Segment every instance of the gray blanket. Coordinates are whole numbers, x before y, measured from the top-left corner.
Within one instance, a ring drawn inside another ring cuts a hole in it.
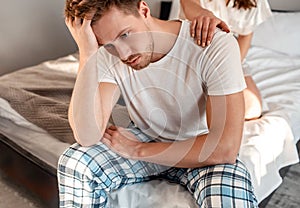
[[[76,75],[59,71],[42,69],[43,65],[40,65],[28,68],[17,71],[0,77],[0,96],[9,102],[12,108],[29,121],[44,129],[58,139],[71,144],[75,142],[71,129],[69,125],[67,116],[68,108],[73,88],[75,81]]]

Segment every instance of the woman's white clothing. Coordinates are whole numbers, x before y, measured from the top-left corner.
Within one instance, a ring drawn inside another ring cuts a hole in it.
[[[204,8],[209,10],[214,13],[215,16],[223,20],[230,28],[233,33],[241,35],[245,35],[249,34],[254,31],[255,27],[256,27],[263,22],[272,15],[270,7],[267,0],[257,0],[257,6],[247,10],[243,9],[233,8],[233,0],[229,1],[227,7],[225,0],[200,0],[200,5]],[[186,19],[181,5],[179,16],[182,19]]]

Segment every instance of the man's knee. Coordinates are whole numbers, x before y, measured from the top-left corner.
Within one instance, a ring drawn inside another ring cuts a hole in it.
[[[60,204],[65,207],[105,207],[107,200],[106,192],[103,187],[99,180],[97,180],[97,169],[99,174],[101,173],[101,169],[96,159],[101,159],[101,147],[94,146],[90,147],[82,147],[77,144],[73,144],[72,146],[65,150],[63,154],[60,156],[58,164],[58,180],[60,199]]]
[[[79,146],[78,144],[73,144],[73,145],[66,149],[63,153],[59,158],[58,163],[58,169],[64,172],[65,172],[65,168],[69,167],[69,166],[74,168],[80,158],[79,154],[77,153]]]
[[[195,179],[193,185],[195,189],[194,192],[194,196],[201,207],[257,207],[257,201],[253,191],[253,187],[251,181],[250,175],[247,170],[245,166],[238,160],[236,164],[232,164],[219,165],[208,167],[201,171],[197,177],[195,173],[193,173]]]
[[[70,176],[75,177],[82,177],[79,175],[85,175],[87,176],[92,174],[93,170],[93,164],[97,164],[94,161],[96,157],[92,152],[96,152],[92,149],[96,147],[82,147],[78,144],[74,144],[64,151],[64,152],[60,157],[58,163],[58,175]]]

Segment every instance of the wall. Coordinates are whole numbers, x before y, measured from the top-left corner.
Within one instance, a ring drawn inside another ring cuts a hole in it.
[[[161,0],[145,0],[150,8],[152,16],[159,17],[160,11],[160,4]],[[168,0],[170,1],[172,0]]]
[[[0,16],[0,23],[1,27],[0,32],[0,74],[6,73],[21,68],[37,64],[43,61],[56,58],[76,51],[76,46],[67,29],[64,23],[63,11],[64,5],[64,0],[10,0],[8,1],[1,1]]]
[[[300,1],[298,0],[268,0],[272,9],[274,10],[285,11],[300,11]]]
[[[6,1],[1,1],[0,16],[0,23],[1,27],[0,32],[0,75],[9,72],[25,67],[35,65],[43,61],[57,58],[76,51],[76,45],[68,31],[65,25],[63,16],[64,0],[10,0]],[[149,4],[152,14],[157,17],[159,16],[160,8],[160,0],[147,0],[146,2]]]
[[[21,68],[37,64],[43,61],[56,58],[76,51],[76,46],[65,25],[63,16],[64,0],[28,0],[24,1],[18,0],[10,0],[8,1],[2,1],[0,11],[0,23],[1,27],[0,32],[0,75]],[[269,0],[270,4],[273,9],[290,10],[300,10],[300,0]],[[146,0],[151,9],[152,15],[158,17],[160,12],[160,4],[161,0]],[[177,0],[172,0],[176,2]]]

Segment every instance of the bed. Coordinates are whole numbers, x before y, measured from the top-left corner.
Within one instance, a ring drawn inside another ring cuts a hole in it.
[[[74,84],[78,65],[78,55],[74,53],[55,60],[47,61],[41,64],[16,71],[0,77],[0,133],[2,158],[0,164],[0,168],[15,177],[14,179],[36,192],[49,207],[57,207],[58,200],[56,180],[56,169],[58,158],[67,147],[74,142],[67,120],[67,109]],[[250,171],[258,201],[261,202],[269,196],[281,183],[280,169],[299,162],[296,143],[300,140],[300,41],[298,37],[300,32],[299,20],[300,13],[282,13],[274,12],[273,17],[263,24],[256,30],[247,59],[253,73],[253,77],[261,92],[266,107],[260,119],[245,122],[243,139],[240,152],[240,156]],[[196,207],[195,203],[189,193],[178,185],[164,181],[157,180],[149,182],[130,186],[113,193],[110,199],[110,207]],[[119,125],[124,126],[128,125],[128,119],[123,102],[119,102],[114,111],[115,122]],[[29,165],[22,166],[18,163],[7,162],[7,158],[14,162],[16,154],[21,158],[22,164],[29,162]],[[26,185],[29,181],[36,183],[39,188],[32,188],[32,184]],[[36,179],[32,177],[37,171],[41,172]]]

